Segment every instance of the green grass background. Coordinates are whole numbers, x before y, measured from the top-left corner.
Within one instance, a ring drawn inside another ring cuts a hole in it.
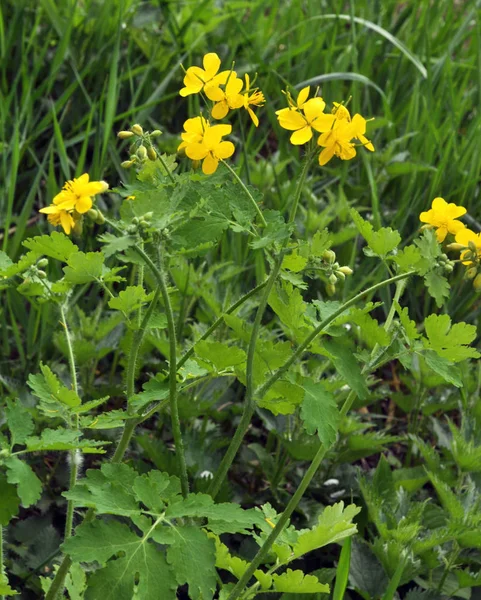
[[[197,98],[182,99],[178,94],[183,76],[180,65],[199,64],[204,52],[217,51],[227,67],[234,60],[238,73],[258,73],[258,85],[264,92],[268,103],[260,112],[261,126],[256,130],[246,118],[234,126],[235,158],[243,178],[262,189],[265,207],[285,208],[291,199],[302,155],[288,141],[289,134],[278,127],[274,111],[285,104],[281,90],[288,86],[319,85],[326,101],[351,99],[351,108],[375,119],[368,129],[377,149],[374,154],[360,151],[357,160],[346,163],[334,160],[325,169],[312,168],[299,225],[310,233],[328,224],[336,234],[336,246],[345,263],[357,266],[355,234],[346,210],[350,204],[372,216],[374,224],[398,227],[406,241],[416,234],[419,214],[438,195],[467,207],[472,229],[480,230],[478,200],[481,159],[480,124],[481,39],[478,2],[369,0],[343,1],[295,0],[274,2],[234,0],[175,1],[101,0],[4,0],[0,6],[0,163],[2,247],[14,259],[21,253],[23,238],[48,229],[47,222],[36,210],[50,202],[65,180],[88,171],[93,179],[104,178],[113,186],[130,176],[119,165],[127,156],[116,138],[116,132],[134,122],[164,131],[159,145],[163,151],[175,151],[184,119],[198,111]],[[478,319],[479,301],[459,272],[447,307],[455,319]],[[420,319],[434,307],[429,299],[422,302],[414,289],[410,301],[413,316]],[[373,278],[367,269],[360,269],[344,291],[345,295]],[[232,247],[224,247],[221,254],[238,262],[244,257]]]

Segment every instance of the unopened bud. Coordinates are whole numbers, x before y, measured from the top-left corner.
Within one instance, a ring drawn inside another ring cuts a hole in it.
[[[336,290],[336,288],[334,284],[328,283],[326,287],[326,291],[328,295],[328,296],[332,296],[335,294]]]
[[[41,268],[47,267],[49,263],[47,258],[42,258],[37,262],[37,266]]]
[[[97,225],[101,225],[105,223],[105,218],[103,214],[99,209],[97,212],[98,213],[97,218],[95,221],[95,222]]]
[[[91,209],[87,212],[87,216],[93,221],[97,221],[96,220],[98,216],[98,211],[95,209]]]
[[[151,137],[157,137],[161,135],[162,135],[162,131],[157,129],[157,130],[152,131],[150,134]]]
[[[339,271],[343,273],[344,275],[349,276],[353,274],[353,270],[349,267],[347,266],[343,266],[339,268]]]
[[[450,250],[456,251],[460,251],[466,248],[467,247],[463,245],[458,243],[451,243],[446,246],[447,249]]]
[[[478,267],[470,267],[472,268],[468,268],[465,273],[465,278],[468,279],[473,279],[476,277],[478,269],[476,268]]]
[[[337,270],[335,274],[339,281],[343,281],[345,280],[345,276],[344,273],[339,270]]]
[[[136,225],[139,224],[139,218],[135,216],[132,219],[132,223]]]
[[[340,264],[338,262],[334,262],[332,265],[332,269],[335,270],[339,269],[340,268]]]
[[[140,124],[134,124],[131,128],[131,133],[132,131],[135,135],[142,136],[143,134],[143,129]]]
[[[142,145],[140,145],[136,153],[137,157],[141,160],[145,160],[147,157],[148,153],[146,148]]]
[[[337,278],[335,274],[331,274],[329,278],[329,283],[332,283],[330,284],[335,285],[337,282]]]
[[[473,286],[476,292],[481,292],[481,274],[478,274],[473,281]]]
[[[129,147],[129,153],[130,155],[134,155],[136,151],[137,145],[137,143],[133,142]]]
[[[151,146],[147,148],[147,155],[150,160],[155,161],[157,158],[157,153],[155,149]]]
[[[442,253],[440,257],[441,258],[445,260],[446,262],[448,259],[448,258],[447,254],[443,253]]]
[[[83,224],[82,220],[77,220],[79,221],[76,221],[73,228],[72,227],[72,231],[75,236],[79,236],[82,234],[83,230]]]
[[[468,243],[468,247],[471,251],[472,252],[476,255],[477,251],[477,247],[476,245],[473,241],[469,241]]]
[[[143,219],[141,219],[139,223],[139,224],[142,228],[146,228],[150,226],[150,224],[146,221]]]
[[[131,131],[121,131],[116,135],[121,139],[127,139],[133,136],[135,134]]]
[[[128,169],[132,167],[135,163],[135,161],[131,160],[127,160],[129,161],[124,161],[121,163],[121,167],[124,168]]]
[[[452,273],[454,269],[454,265],[449,262],[445,265],[444,269],[446,273]]]
[[[148,212],[147,214],[146,212],[143,218],[147,221],[151,220],[153,217],[153,212]]]
[[[38,270],[37,273],[38,278],[42,279],[46,279],[47,277],[47,276],[46,272],[42,270]]]
[[[322,258],[331,264],[335,262],[336,258],[336,255],[334,251],[330,250],[327,250],[322,254]]]

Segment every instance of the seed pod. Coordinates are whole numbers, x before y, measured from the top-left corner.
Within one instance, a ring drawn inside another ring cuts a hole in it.
[[[326,291],[328,295],[328,296],[332,296],[335,294],[336,290],[336,288],[334,284],[328,283],[326,287]]]
[[[477,273],[477,267],[470,267],[472,268],[468,268],[465,273],[465,278],[468,279],[473,279],[476,277]]]
[[[481,292],[481,274],[478,274],[473,281],[473,286],[476,292]]]
[[[339,271],[343,273],[344,275],[349,276],[353,274],[353,270],[348,266],[343,266],[339,268]]]
[[[116,135],[121,139],[127,139],[133,136],[135,134],[131,131],[121,131]]]
[[[162,135],[162,131],[157,129],[157,130],[152,131],[150,134],[151,137],[157,137],[161,135]]]
[[[47,267],[49,263],[47,258],[41,258],[37,263],[37,267],[42,268]]]
[[[155,149],[151,146],[147,148],[147,154],[148,158],[152,161],[155,161],[157,158],[157,153]]]
[[[329,278],[329,282],[330,284],[335,285],[337,282],[337,278],[335,274],[331,274]]]
[[[334,251],[330,250],[327,250],[322,254],[322,258],[331,264],[335,262],[336,258],[336,255]]]
[[[140,124],[134,124],[131,128],[131,132],[138,136],[142,136],[143,134],[143,129]]]
[[[134,165],[134,161],[132,160],[127,160],[129,161],[124,161],[121,163],[121,167],[124,168],[128,169],[132,167]]]
[[[137,157],[141,160],[143,160],[147,159],[147,150],[144,145],[140,145],[136,153]]]

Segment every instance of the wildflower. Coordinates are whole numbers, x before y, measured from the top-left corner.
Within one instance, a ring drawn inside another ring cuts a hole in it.
[[[232,142],[222,140],[222,137],[231,133],[232,129],[231,125],[220,124],[211,126],[201,117],[187,120],[183,127],[187,132],[181,135],[183,140],[178,149],[184,149],[187,156],[194,161],[202,161],[202,169],[205,174],[211,174],[215,172],[218,166],[219,161],[230,157],[234,153],[235,148]]]
[[[292,108],[287,108],[276,111],[279,123],[284,129],[294,131],[290,138],[291,143],[295,145],[300,145],[309,141],[313,135],[313,129],[319,132],[326,132],[331,128],[335,120],[335,116],[324,113],[325,103],[323,99],[319,97],[312,98],[308,101],[309,88],[305,88],[300,92],[295,107],[291,99],[287,98]]]
[[[216,53],[208,53],[203,58],[203,63],[204,69],[196,66],[189,67],[186,72],[183,82],[185,87],[180,90],[180,95],[184,97],[189,95],[198,93],[205,89],[206,94],[210,84],[215,86],[220,83],[225,84],[231,71],[225,71],[218,73],[221,63],[220,59]]]
[[[47,207],[40,209],[40,212],[48,215],[48,221],[55,226],[61,225],[66,233],[70,234],[71,230],[77,225],[80,220],[80,216],[90,210],[93,204],[92,197],[107,190],[109,186],[105,181],[89,181],[89,175],[85,173],[78,178],[66,182],[60,193],[55,196],[51,205]]]
[[[356,156],[356,151],[355,146],[352,140],[357,138],[369,151],[374,151],[374,145],[365,137],[366,127],[366,120],[359,114],[355,114],[351,121],[349,111],[342,105],[335,103],[335,109],[333,127],[328,131],[324,131],[318,139],[318,144],[324,148],[319,155],[319,162],[320,166],[325,165],[334,155],[338,156],[341,160],[350,160]]]
[[[461,230],[465,229],[465,225],[456,219],[460,217],[466,213],[466,209],[453,203],[447,203],[442,197],[438,197],[433,200],[431,209],[420,214],[420,221],[427,224],[423,227],[432,227],[436,228],[436,235],[439,242],[443,242],[449,232],[456,236],[456,241],[461,243],[457,236]],[[472,232],[469,233],[476,235]]]
[[[355,114],[351,121],[351,125],[353,137],[359,140],[368,151],[374,151],[374,147],[371,141],[366,138],[364,134],[366,133],[366,125],[367,121],[359,114]],[[345,107],[342,108],[347,111]]]
[[[288,92],[286,92],[286,95],[289,107],[288,109],[280,109],[283,110],[301,110],[308,98],[310,93],[310,86],[302,88],[299,93],[296,101],[293,100],[291,94]]]
[[[229,110],[238,109],[244,105],[244,98],[240,93],[243,86],[243,82],[233,71],[225,85],[225,90],[222,90],[219,86],[211,85],[205,91],[207,97],[215,102],[214,106],[211,112],[213,119],[222,119],[228,114]]]
[[[461,259],[463,260],[463,264],[468,265],[473,264],[472,259],[477,260],[481,259],[481,233],[476,233],[463,226],[462,228],[459,228],[455,236],[456,243],[463,245],[466,249],[461,254]],[[456,208],[460,209],[463,207],[458,207]]]
[[[338,121],[342,120],[346,120],[351,123],[351,118],[349,110],[347,109],[345,105],[341,104],[342,103],[333,102],[333,108],[331,112],[335,116]]]
[[[265,102],[265,98],[263,93],[259,90],[253,90],[252,94],[250,94],[250,79],[248,74],[245,74],[245,80],[246,84],[245,86],[245,90],[243,94],[243,106],[248,112],[255,126],[258,127],[259,123],[259,119],[250,107],[250,105],[257,106],[262,106]]]

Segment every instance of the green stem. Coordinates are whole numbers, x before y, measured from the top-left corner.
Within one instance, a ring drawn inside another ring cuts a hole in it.
[[[4,565],[3,542],[3,527],[4,526],[0,525],[0,582],[1,582],[5,574]],[[4,596],[0,594],[0,600],[4,600]]]
[[[346,310],[356,303],[357,301],[383,287],[390,284],[407,278],[416,272],[411,270],[410,272],[397,275],[372,286],[361,292],[345,303],[337,310],[319,324],[305,339],[287,361],[269,378],[265,384],[258,389],[256,395],[261,399],[268,390],[290,367],[303,353],[320,333],[332,322]]]
[[[204,333],[199,339],[195,341],[189,349],[179,360],[177,364],[177,369],[178,371],[193,354],[195,350],[195,346],[197,343],[206,339],[224,322],[224,316],[231,314],[252,296],[266,286],[268,282],[267,280],[254,288],[229,307],[224,313],[219,316],[216,320]]]
[[[289,218],[288,222],[293,223],[296,215],[300,199],[307,174],[310,165],[312,160],[312,155],[308,154],[305,160],[303,168],[297,186],[293,204],[292,205],[289,212]]]
[[[175,184],[175,180],[171,172],[168,168],[162,156],[158,151],[157,153],[157,157],[166,171],[167,175],[171,181],[171,182]]]
[[[214,499],[217,495],[246,433],[255,410],[253,370],[254,365],[255,351],[262,318],[267,304],[270,293],[280,270],[283,258],[282,252],[277,259],[268,279],[258,307],[249,343],[246,366],[246,396],[241,419],[237,427],[234,435],[214,477],[209,487],[208,492]]]
[[[249,566],[232,591],[227,600],[234,600],[238,598],[259,566],[266,558],[273,544],[284,528],[301,499],[315,474],[327,451],[325,447],[321,445],[316,454],[298,487],[278,521],[274,528],[251,562]]]
[[[257,203],[253,197],[249,190],[245,185],[242,180],[235,171],[228,163],[221,159],[221,161],[234,177],[241,186],[254,206],[262,224],[265,228],[267,225],[265,219]]]
[[[64,328],[67,346],[67,351],[73,390],[78,396],[78,386],[75,361],[72,342],[63,305],[60,304],[61,323]],[[72,490],[76,483],[78,474],[78,469],[80,457],[80,451],[76,449],[70,451],[70,471],[69,490]],[[68,500],[67,505],[67,511],[65,527],[64,540],[68,539],[72,534],[73,525],[74,505],[73,500]],[[74,429],[78,430],[79,424],[79,420],[78,415],[74,415]]]
[[[164,273],[160,270],[162,263],[160,256],[160,248],[158,248],[159,261],[158,278],[158,282],[163,301],[167,319],[167,326],[169,338],[169,397],[170,403],[172,428],[180,474],[182,494],[185,498],[189,492],[189,488],[187,470],[179,417],[177,395],[177,346],[174,316],[168,290],[165,279]]]

